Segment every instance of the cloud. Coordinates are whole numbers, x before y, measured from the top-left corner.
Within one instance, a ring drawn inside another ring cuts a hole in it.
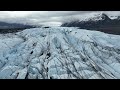
[[[41,25],[57,26],[61,25],[64,22],[80,18],[80,19],[88,17],[94,14],[95,13],[103,12],[109,15],[120,15],[120,11],[0,11],[0,21],[3,21],[13,23],[21,23],[28,24],[39,25],[43,24]]]

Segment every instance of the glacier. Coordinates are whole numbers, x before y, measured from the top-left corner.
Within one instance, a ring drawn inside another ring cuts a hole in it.
[[[120,35],[116,35],[108,34],[98,31],[92,31],[83,29],[79,29],[76,27],[53,27],[49,28],[37,28],[27,29],[23,31],[15,33],[4,34],[0,34],[0,79],[120,79],[120,44],[119,39],[120,41]]]

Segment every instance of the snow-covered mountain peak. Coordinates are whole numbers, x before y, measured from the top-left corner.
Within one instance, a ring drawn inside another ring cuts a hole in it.
[[[95,12],[97,13],[93,13],[82,15],[75,17],[75,20],[79,20],[79,22],[84,21],[91,21],[89,20],[94,21],[104,20],[107,19],[107,20],[114,19],[119,19],[119,16],[117,15],[112,15],[107,13],[101,12]]]
[[[111,19],[110,18],[107,14],[100,12],[102,13],[92,13],[88,15],[85,15],[80,18],[79,17],[79,21],[91,21],[89,20],[94,21],[95,21],[107,19]]]

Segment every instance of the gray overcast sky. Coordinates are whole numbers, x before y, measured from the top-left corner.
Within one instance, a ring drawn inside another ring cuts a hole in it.
[[[13,23],[17,23],[15,22],[20,23],[30,24],[41,25],[41,24],[44,25],[57,26],[61,25],[61,23],[66,21],[75,19],[79,18],[82,19],[87,17],[91,17],[93,15],[97,13],[99,13],[103,12],[110,15],[120,15],[120,11],[0,11],[0,21],[3,21]]]

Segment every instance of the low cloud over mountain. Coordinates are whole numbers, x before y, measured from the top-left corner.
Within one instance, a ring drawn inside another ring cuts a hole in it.
[[[82,19],[87,18],[93,16],[97,13],[99,13],[103,12],[107,14],[108,15],[117,16],[115,15],[120,15],[120,12],[118,11],[0,11],[0,21],[8,22],[12,23],[16,23],[17,22],[25,24],[40,25],[56,26],[60,26],[63,23],[69,21],[71,21],[75,19]]]

